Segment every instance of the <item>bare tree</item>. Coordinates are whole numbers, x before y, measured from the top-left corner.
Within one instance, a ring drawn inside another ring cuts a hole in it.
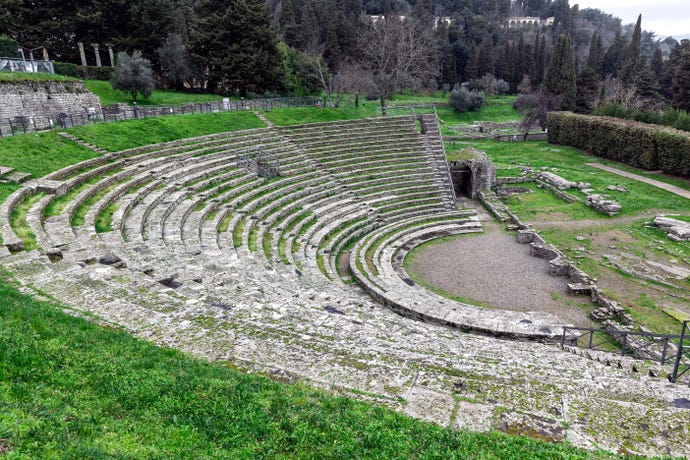
[[[338,73],[331,72],[323,56],[323,49],[315,52],[302,53],[299,58],[300,73],[306,78],[316,81],[326,94],[328,107],[337,107],[342,99],[342,79]]]
[[[380,99],[381,103],[382,113],[386,114],[386,100],[398,89],[405,88],[420,89],[426,86],[438,73],[436,50],[436,43],[432,28],[424,22],[413,19],[401,20],[396,17],[388,17],[369,24],[365,29],[360,38],[362,45],[360,63],[364,71],[368,74],[375,93]]]
[[[612,77],[608,77],[605,82],[606,101],[615,103],[626,109],[629,108],[641,109],[643,106],[643,101],[638,95],[638,90],[636,85],[632,84],[626,85],[622,80]]]

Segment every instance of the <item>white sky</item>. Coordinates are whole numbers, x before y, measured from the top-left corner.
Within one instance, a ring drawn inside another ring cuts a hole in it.
[[[642,13],[642,30],[653,31],[660,37],[672,36],[677,37],[690,35],[690,1],[686,0],[570,0],[570,5],[578,4],[580,9],[589,8],[597,8],[616,17],[622,18],[623,25],[636,22],[638,15]]]

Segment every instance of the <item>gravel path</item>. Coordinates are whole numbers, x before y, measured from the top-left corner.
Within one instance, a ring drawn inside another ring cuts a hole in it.
[[[502,232],[494,220],[485,220],[483,224],[485,232],[480,235],[463,236],[443,243],[428,245],[417,253],[409,265],[408,270],[432,285],[452,294],[500,309],[523,311],[543,311],[555,314],[567,322],[578,325],[591,325],[584,309],[565,305],[566,300],[575,303],[588,303],[588,298],[570,296],[567,291],[566,279],[549,275],[547,261],[529,255],[529,245],[519,244],[513,235]],[[554,300],[552,293],[557,295],[558,300]]]
[[[637,180],[654,186],[670,192],[685,198],[690,199],[690,191],[679,187],[656,180],[645,177],[615,168],[598,163],[586,163],[586,165],[600,169],[625,177]]]

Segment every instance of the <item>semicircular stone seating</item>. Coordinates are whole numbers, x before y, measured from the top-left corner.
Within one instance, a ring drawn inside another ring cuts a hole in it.
[[[561,321],[545,315],[486,310],[441,298],[413,284],[401,264],[406,252],[421,242],[441,235],[482,231],[474,211],[455,209],[438,130],[420,134],[412,117],[392,117],[224,133],[106,154],[26,183],[0,205],[0,231],[4,240],[0,262],[27,290],[61,302],[66,310],[91,316],[156,343],[288,380],[294,377],[386,405],[444,425],[486,430],[494,419],[501,423],[528,423],[530,416],[559,434],[567,421],[569,439],[582,445],[625,449],[630,427],[645,427],[640,452],[680,455],[690,441],[688,431],[667,428],[687,425],[687,412],[670,403],[687,396],[687,390],[636,372],[643,365],[609,357],[596,362],[539,341],[505,340],[424,323],[431,322],[511,337],[553,338]],[[280,176],[264,180],[236,161],[258,147],[280,162]],[[611,436],[607,427],[618,426],[625,420],[624,437]],[[382,303],[395,311],[423,321],[407,320],[380,307]],[[12,221],[18,206],[27,217],[25,222]],[[21,250],[27,242],[39,250]]]
[[[438,130],[420,135],[413,117],[405,116],[239,131],[165,143],[110,154],[59,170],[18,190],[2,206],[4,218],[0,224],[5,246],[16,253],[23,246],[10,224],[11,210],[32,195],[35,199],[26,219],[41,251],[16,255],[7,264],[20,278],[46,292],[77,293],[81,297],[137,304],[127,308],[139,312],[145,322],[148,309],[164,311],[195,303],[225,304],[228,298],[266,304],[278,297],[309,288],[331,291],[344,298],[361,299],[368,295],[399,313],[420,319],[489,333],[519,337],[550,338],[557,336],[560,319],[541,313],[497,312],[448,300],[415,285],[404,272],[401,259],[409,248],[436,235],[483,231],[474,211],[455,209]],[[240,156],[259,150],[280,162],[280,176],[263,179],[238,163]],[[108,263],[120,268],[119,277],[106,275]],[[145,298],[145,307],[132,299]]]

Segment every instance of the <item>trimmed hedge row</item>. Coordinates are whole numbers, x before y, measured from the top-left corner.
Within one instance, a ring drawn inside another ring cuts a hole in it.
[[[690,133],[656,125],[647,124],[614,118],[574,114],[570,112],[549,112],[547,116],[548,141],[555,144],[568,145],[584,150],[594,155],[622,162],[632,166],[648,170],[662,170],[666,173],[679,176],[690,177]]]
[[[82,79],[93,80],[110,80],[113,70],[111,67],[80,66],[70,63],[54,62],[54,69],[56,74],[64,75]]]

